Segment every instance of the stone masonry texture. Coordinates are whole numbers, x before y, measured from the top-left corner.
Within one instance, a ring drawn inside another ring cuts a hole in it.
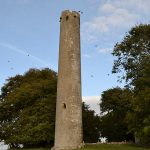
[[[56,116],[55,139],[55,143],[53,149],[56,150],[68,150],[80,148],[82,147],[83,140],[82,125],[82,110],[81,87],[81,72],[80,39],[80,15],[78,12],[66,10],[62,12],[60,19],[60,37],[59,60],[58,74],[57,93]]]

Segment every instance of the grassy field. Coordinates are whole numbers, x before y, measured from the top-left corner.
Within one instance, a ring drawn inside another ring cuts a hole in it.
[[[150,150],[150,148],[146,148],[138,147],[132,145],[122,144],[121,145],[117,144],[101,144],[97,145],[89,145],[82,149],[83,150]],[[51,150],[49,149],[39,148],[37,149],[20,149],[23,150]]]
[[[150,148],[146,148],[138,147],[132,145],[122,144],[118,145],[120,144],[102,144],[98,145],[93,145],[87,146],[82,150],[150,150]]]

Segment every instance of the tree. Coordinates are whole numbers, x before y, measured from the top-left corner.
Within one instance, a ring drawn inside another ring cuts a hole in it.
[[[149,67],[150,63],[150,24],[145,24],[147,25],[141,25],[133,27],[125,37],[122,42],[116,44],[115,46],[112,54],[117,58],[114,62],[112,73],[120,73],[121,71],[123,72],[122,79],[124,79],[130,84],[128,85],[136,86],[139,79],[144,76],[146,71]]]
[[[102,95],[101,101],[100,105],[102,117],[101,115],[101,124],[100,122],[101,128],[101,135],[102,137],[106,137],[109,142],[116,141],[125,141],[133,140],[133,138],[132,134],[129,134],[128,131],[128,127],[126,121],[126,117],[127,113],[131,108],[132,92],[127,89],[122,89],[118,87],[115,88],[109,89],[103,92]]]
[[[0,101],[0,141],[4,140],[6,144],[8,144],[12,147],[19,147],[19,144],[23,144],[24,147],[42,147],[49,146],[53,145],[54,141],[55,125],[56,100],[57,78],[57,73],[47,68],[42,70],[35,69],[31,69],[23,75],[16,75],[15,77],[11,77],[7,79],[7,83],[3,86],[1,90]],[[98,141],[99,135],[99,116],[95,115],[93,110],[90,110],[88,106],[83,102],[83,136],[85,142],[94,142]]]
[[[44,146],[53,143],[54,139],[55,115],[55,111],[57,80],[57,73],[49,69],[38,70],[36,69],[31,69],[23,75],[17,75],[8,79],[6,84],[3,86],[1,95],[0,108],[0,139],[6,141],[4,142],[12,147],[18,147],[19,144],[23,144],[25,148],[28,147],[40,145]]]
[[[134,98],[132,104],[132,110],[128,112],[127,119],[129,131],[134,133],[135,137],[135,142],[140,144],[149,145],[150,145],[150,109],[149,111],[150,105],[150,88],[144,88],[146,89],[141,91],[136,95],[134,95]]]
[[[132,110],[128,115],[128,119],[129,127],[130,131],[134,132],[136,139],[138,139],[138,142],[143,143],[150,143],[150,108],[149,110],[150,104],[150,68],[150,24],[141,24],[141,25],[133,27],[125,37],[122,42],[116,44],[114,48],[113,55],[117,58],[114,62],[113,69],[113,73],[124,73],[121,77],[121,79],[126,80],[127,84],[128,87],[133,89],[134,95],[133,101],[132,104]]]
[[[89,143],[91,143],[98,142],[100,135],[100,117],[97,115],[94,114],[96,113],[92,110],[90,110],[88,105],[87,105],[83,102],[82,108],[83,112],[83,138],[84,142]]]

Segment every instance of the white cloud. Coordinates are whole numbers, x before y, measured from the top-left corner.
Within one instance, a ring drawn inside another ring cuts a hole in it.
[[[150,0],[107,0],[102,3],[100,3],[100,5],[98,9],[98,14],[92,18],[90,19],[92,20],[87,21],[82,24],[82,28],[83,34],[85,39],[88,39],[88,37],[92,37],[93,40],[90,42],[96,41],[101,33],[102,36],[107,34],[108,36],[112,34],[114,35],[115,34],[119,36],[120,31],[125,30],[127,31],[128,29],[138,23],[140,23],[145,19],[142,19],[146,16],[149,16],[147,19],[150,17],[149,12],[150,8]],[[85,33],[86,31],[86,35]]]
[[[100,100],[100,96],[85,96],[87,97],[82,97],[84,103],[85,102],[88,106],[89,104],[90,109],[94,110],[96,114],[100,114],[100,105],[99,107]]]
[[[105,23],[106,18],[102,16],[103,17],[95,17],[92,21],[86,22],[83,24],[83,28],[90,33],[90,34],[94,32],[94,33],[101,32],[108,32],[109,29],[107,25],[106,26],[106,21]]]
[[[107,3],[103,5],[101,6],[100,6],[99,10],[107,13],[111,13],[115,11],[116,8],[111,4],[109,3]]]
[[[133,10],[134,12],[141,13],[149,13],[150,5],[150,1],[148,0],[115,0],[111,2],[113,4],[117,6],[118,7],[123,7]],[[110,1],[109,2],[110,4]]]
[[[100,14],[92,19],[93,20],[84,23],[83,26],[83,27],[91,33],[95,32],[96,35],[98,31],[100,33],[110,32],[112,28],[119,28],[128,27],[135,24],[139,17],[140,16],[136,13],[134,13],[129,10],[125,8],[122,8],[116,7],[111,4],[104,4],[104,5],[100,7],[100,8],[103,13],[103,15]]]
[[[106,20],[106,25],[110,27],[110,26],[120,28],[124,27],[128,27],[132,25],[134,25],[134,24],[139,17],[137,14],[134,14],[130,12],[126,9],[123,9],[119,8],[115,10],[114,13],[113,13],[109,16],[105,18]]]

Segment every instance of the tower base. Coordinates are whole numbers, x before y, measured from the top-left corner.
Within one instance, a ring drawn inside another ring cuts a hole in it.
[[[70,146],[62,147],[64,146],[60,147],[55,147],[55,146],[50,149],[53,150],[74,150],[83,148],[85,145],[84,143],[79,144],[81,145],[75,146]]]

